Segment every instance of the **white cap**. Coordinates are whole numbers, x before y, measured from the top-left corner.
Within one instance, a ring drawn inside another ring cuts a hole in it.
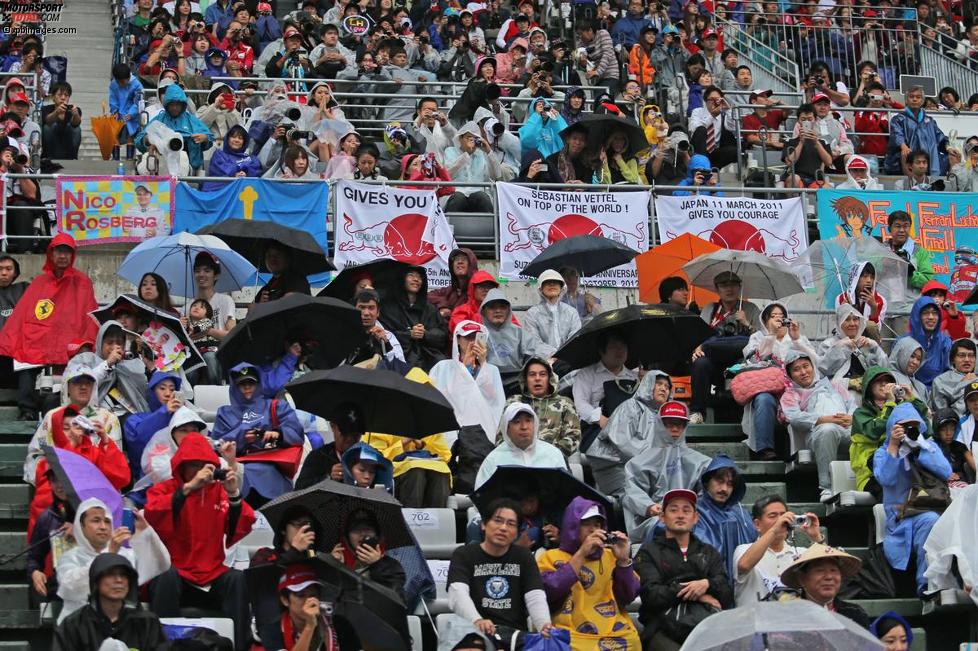
[[[583,521],[595,517],[599,517],[604,520],[605,518],[600,509],[598,505],[592,505],[581,515],[580,520]]]

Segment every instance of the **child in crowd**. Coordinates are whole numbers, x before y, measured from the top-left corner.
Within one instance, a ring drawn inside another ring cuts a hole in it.
[[[215,326],[213,319],[213,308],[206,299],[196,299],[191,303],[189,314],[188,331],[198,350],[202,355],[207,365],[207,384],[216,384],[220,382],[221,374],[216,354],[219,344],[218,340],[208,334]],[[201,380],[199,372],[197,380]]]
[[[109,102],[110,112],[126,123],[120,132],[119,140],[126,143],[126,159],[131,160],[134,155],[133,138],[140,128],[139,116],[143,106],[143,87],[138,78],[132,76],[130,68],[126,63],[118,63],[112,67],[112,79],[109,86]],[[120,147],[116,145],[113,149],[113,160],[120,160]]]
[[[964,487],[975,482],[975,459],[970,449],[963,443],[955,438],[956,431],[959,420],[956,414],[950,409],[943,409],[936,413],[933,420],[935,431],[934,440],[952,468],[952,474],[949,480],[949,485],[953,487]],[[978,398],[972,398],[972,402],[978,403]],[[973,416],[969,415],[969,419],[973,419]]]
[[[388,460],[375,448],[365,443],[361,442],[349,448],[342,456],[344,483],[363,488],[383,488],[389,492],[393,493],[393,470],[392,463]]]
[[[851,305],[873,325],[867,335],[879,342],[880,338],[878,326],[885,318],[887,305],[887,301],[876,289],[876,271],[874,265],[867,261],[850,267],[846,290],[839,294],[836,301],[837,305],[847,304]]]

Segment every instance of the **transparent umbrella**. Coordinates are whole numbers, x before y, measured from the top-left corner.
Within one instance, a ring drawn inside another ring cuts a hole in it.
[[[781,602],[760,602],[753,605],[720,612],[707,618],[694,629],[682,646],[681,651],[883,651],[883,645],[866,630],[851,620],[803,599]]]
[[[806,285],[825,298],[827,308],[834,306],[836,297],[847,289],[850,270],[863,262],[870,262],[875,269],[876,289],[891,305],[906,300],[906,292],[909,263],[883,244],[871,238],[835,238],[814,242],[794,263],[804,271]]]

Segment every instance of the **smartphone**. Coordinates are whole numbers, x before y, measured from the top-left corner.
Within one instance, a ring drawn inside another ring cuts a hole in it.
[[[121,525],[127,528],[131,532],[135,532],[135,516],[134,511],[130,508],[123,508],[122,513],[122,521]]]
[[[476,342],[481,344],[483,347],[487,347],[488,337],[488,333],[480,331],[476,335]]]
[[[549,171],[549,167],[547,163],[540,163],[538,166],[538,170],[541,172],[545,172]]]

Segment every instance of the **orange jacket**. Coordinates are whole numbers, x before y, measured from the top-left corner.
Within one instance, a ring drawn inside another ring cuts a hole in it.
[[[640,44],[635,44],[630,51],[628,68],[629,74],[637,80],[644,86],[650,86],[654,81],[656,69],[651,65],[650,56],[645,52]]]

